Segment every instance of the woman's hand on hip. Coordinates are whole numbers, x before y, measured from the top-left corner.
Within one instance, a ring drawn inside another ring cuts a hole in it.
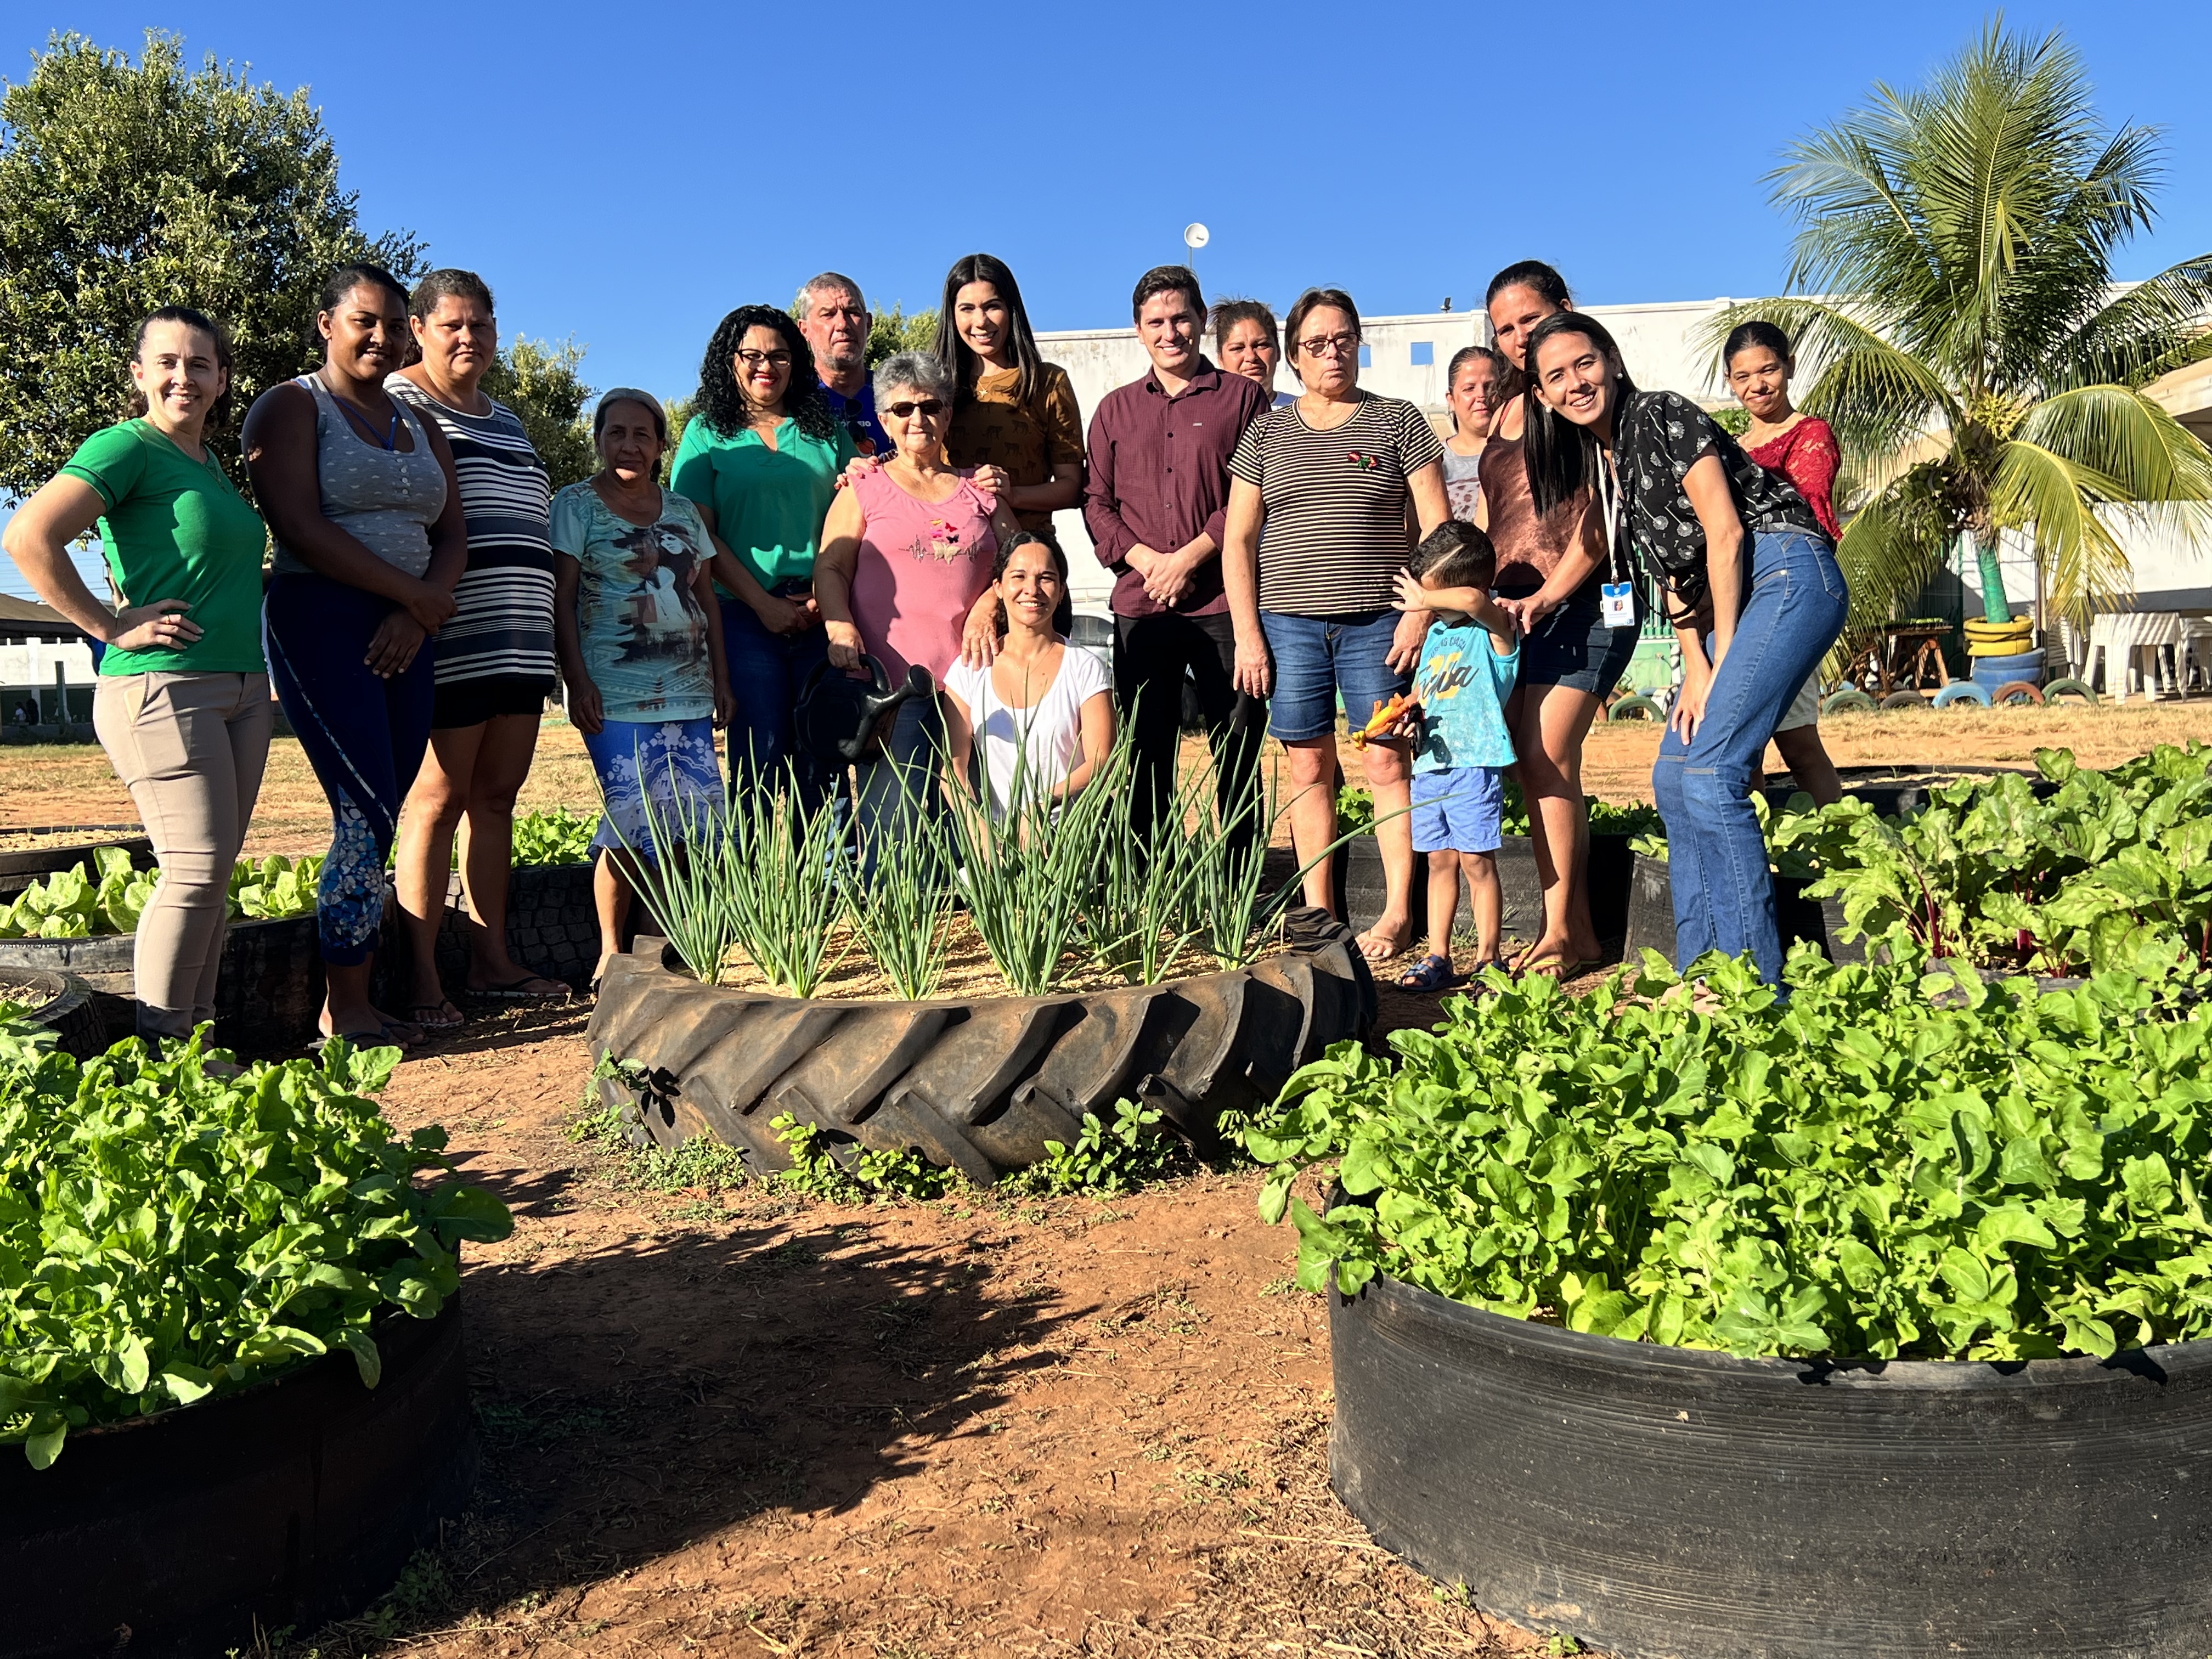
[[[1241,630],[1237,634],[1232,678],[1237,690],[1256,698],[1266,698],[1272,690],[1272,664],[1264,638],[1257,635],[1248,635]]]
[[[363,660],[380,677],[390,678],[408,670],[429,633],[406,608],[388,612],[370,641]]]
[[[116,629],[104,642],[109,648],[125,651],[183,650],[201,638],[204,630],[184,614],[191,608],[189,602],[179,599],[167,599],[119,611],[115,617]]]
[[[1407,610],[1398,621],[1386,660],[1395,672],[1410,674],[1419,665],[1423,644],[1432,619],[1426,609]]]
[[[417,591],[410,594],[404,608],[425,635],[435,634],[445,622],[455,614],[459,605],[451,591],[428,581],[418,581],[416,585]]]
[[[855,678],[867,678],[860,670],[864,647],[857,627],[848,622],[829,620],[824,624],[828,641],[827,657],[832,666],[854,673]]]

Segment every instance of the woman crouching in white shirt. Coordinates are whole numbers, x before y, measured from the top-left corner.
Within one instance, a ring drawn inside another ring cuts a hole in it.
[[[1064,804],[1081,791],[1114,746],[1115,724],[1109,672],[1091,653],[1071,648],[1052,623],[1067,587],[1067,562],[1057,548],[1033,535],[1020,533],[1001,544],[991,580],[1000,605],[1001,641],[995,659],[982,667],[957,662],[945,675],[947,751],[956,776],[973,788],[969,757],[980,750],[990,812],[1002,821],[1016,809],[1017,799]]]

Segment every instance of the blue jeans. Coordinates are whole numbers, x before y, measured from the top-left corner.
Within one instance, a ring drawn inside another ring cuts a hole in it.
[[[264,641],[279,701],[332,808],[333,838],[319,883],[317,915],[320,955],[328,965],[356,966],[368,961],[377,945],[382,917],[385,872],[401,809],[428,749],[435,695],[434,653],[428,640],[407,669],[386,679],[362,661],[370,639],[395,607],[390,600],[314,573],[287,573],[270,580],[264,604]]]
[[[1394,610],[1342,616],[1310,617],[1263,611],[1261,619],[1274,673],[1274,689],[1269,708],[1269,734],[1289,744],[1327,736],[1334,731],[1340,694],[1346,720],[1353,731],[1363,727],[1383,702],[1410,687],[1410,678],[1390,667],[1387,658],[1401,617]]]
[[[779,776],[788,765],[797,775],[800,802],[811,811],[830,798],[834,781],[830,767],[797,745],[793,714],[797,696],[812,667],[827,660],[826,630],[819,625],[795,635],[773,634],[744,601],[726,596],[720,601],[728,676],[738,712],[727,732],[730,792],[733,795],[763,778]]]
[[[1828,542],[1806,532],[1759,533],[1753,538],[1747,588],[1734,639],[1711,688],[1705,717],[1686,744],[1670,725],[1662,740],[1653,775],[1655,798],[1666,826],[1677,933],[1676,962],[1684,969],[1705,951],[1752,954],[1763,980],[1778,985],[1783,966],[1767,851],[1749,796],[1750,775],[1797,690],[1839,635],[1847,611],[1847,586]]]
[[[890,838],[912,842],[943,807],[939,786],[945,737],[939,696],[915,697],[900,705],[880,754],[859,763],[856,770],[860,867],[864,882],[872,877],[878,850]]]

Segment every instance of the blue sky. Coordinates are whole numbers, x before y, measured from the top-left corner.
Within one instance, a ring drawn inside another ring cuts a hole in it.
[[[855,274],[877,307],[932,305],[951,259],[982,248],[1010,261],[1040,328],[1122,324],[1133,277],[1179,252],[1182,226],[1200,219],[1213,233],[1198,268],[1207,287],[1284,301],[1310,282],[1340,284],[1375,313],[1469,307],[1498,265],[1529,255],[1553,259],[1589,302],[1759,295],[1779,285],[1790,234],[1759,181],[1789,139],[1853,107],[1878,79],[1914,84],[1975,33],[1988,9],[1935,0],[1753,8],[1587,1],[1577,6],[971,7],[520,5],[116,4],[51,1],[0,22],[0,76],[21,79],[49,27],[134,51],[154,24],[288,89],[305,83],[323,111],[368,228],[412,229],[438,261],[477,268],[495,286],[503,328],[586,343],[587,380],[688,391],[713,323],[735,303],[788,301],[798,282],[823,266]],[[2169,176],[2159,229],[2123,252],[2122,277],[2212,248],[2212,112],[2202,81],[2212,52],[2212,6],[2141,0],[2127,5],[2015,7],[2008,21],[2036,35],[2063,24],[2087,62],[2104,116],[2166,128]]]

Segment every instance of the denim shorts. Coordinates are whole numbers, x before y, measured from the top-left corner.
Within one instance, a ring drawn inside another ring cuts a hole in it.
[[[1412,780],[1412,836],[1414,850],[1420,853],[1449,850],[1473,853],[1494,853],[1501,847],[1504,769],[1482,765],[1414,772]]]
[[[1285,744],[1327,736],[1334,730],[1340,692],[1345,715],[1353,730],[1364,726],[1383,702],[1410,688],[1410,677],[1390,668],[1387,659],[1401,617],[1394,610],[1315,618],[1262,611],[1263,632],[1273,660],[1274,687],[1269,711],[1268,733]]]
[[[1577,592],[1536,626],[1522,641],[1519,679],[1520,684],[1560,685],[1601,697],[1611,692],[1627,670],[1639,635],[1637,627],[1610,627],[1603,619],[1601,599],[1593,588]]]

